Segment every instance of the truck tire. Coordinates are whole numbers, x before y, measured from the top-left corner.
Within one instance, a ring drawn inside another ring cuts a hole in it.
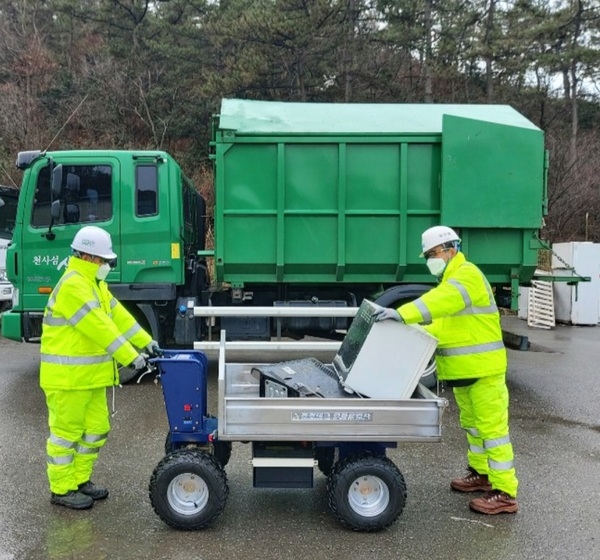
[[[140,371],[132,367],[124,366],[118,367],[119,383],[121,385],[128,384],[132,382],[140,375]]]
[[[163,458],[154,470],[149,485],[149,497],[155,513],[168,525],[176,529],[187,530],[201,529],[213,523],[222,513],[226,504],[229,491],[226,474],[217,460],[210,454],[198,450],[184,449],[170,454]]]
[[[232,442],[215,441],[210,445],[212,445],[213,455],[215,457],[222,467],[225,467],[228,463],[230,459],[232,451]]]
[[[375,303],[384,307],[396,308],[404,304],[414,300],[430,290],[433,286],[418,284],[405,285],[395,286],[382,293],[375,301]],[[419,382],[429,389],[435,388],[437,384],[437,379],[435,361],[433,357],[425,369],[425,370]]]
[[[180,449],[200,447],[205,451],[213,455],[221,465],[223,468],[227,465],[230,459],[232,451],[232,446],[231,442],[215,441],[205,446],[198,444],[185,443],[174,444],[172,440],[172,435],[171,431],[168,431],[164,446],[166,455]]]
[[[337,463],[328,479],[327,487],[328,503],[333,515],[341,524],[355,531],[372,532],[381,530],[391,525],[398,518],[405,506],[407,492],[403,476],[394,463],[385,456],[377,457],[367,453],[350,455]]]
[[[336,448],[332,446],[330,447],[319,446],[314,448],[314,457],[317,462],[317,466],[321,473],[328,477],[331,473],[335,462]]]

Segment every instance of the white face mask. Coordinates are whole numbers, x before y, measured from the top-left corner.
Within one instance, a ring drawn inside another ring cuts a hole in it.
[[[447,265],[446,261],[442,258],[437,257],[433,258],[427,259],[426,264],[431,274],[437,277],[442,275]]]
[[[106,263],[100,265],[96,273],[96,278],[99,280],[105,280],[107,276],[111,269],[110,265]]]

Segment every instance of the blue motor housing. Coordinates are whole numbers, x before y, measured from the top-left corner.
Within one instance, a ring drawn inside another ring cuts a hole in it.
[[[158,366],[169,425],[173,443],[186,442],[196,443],[209,441],[209,436],[217,430],[217,418],[208,417],[207,406],[207,373],[208,363],[205,353],[198,351],[176,350],[164,350],[164,356],[151,360]]]

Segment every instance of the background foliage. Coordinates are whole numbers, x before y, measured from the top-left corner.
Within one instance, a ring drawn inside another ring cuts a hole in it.
[[[549,210],[543,234],[552,242],[579,239],[600,240],[600,0],[76,0],[0,0],[0,183],[19,183],[20,177],[12,162],[19,150],[85,148],[165,149],[174,155],[209,200],[211,179],[208,155],[211,119],[223,97],[300,101],[349,102],[500,103],[514,106],[544,130],[550,155]]]

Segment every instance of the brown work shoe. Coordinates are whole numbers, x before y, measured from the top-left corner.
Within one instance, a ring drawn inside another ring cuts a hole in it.
[[[452,480],[450,484],[453,490],[466,493],[479,491],[488,492],[492,490],[491,484],[489,482],[487,475],[483,475],[478,473],[470,467],[468,469],[468,474],[462,478]]]
[[[519,509],[517,500],[509,495],[499,490],[493,490],[477,498],[472,499],[469,504],[470,508],[474,511],[485,514],[516,513]]]

